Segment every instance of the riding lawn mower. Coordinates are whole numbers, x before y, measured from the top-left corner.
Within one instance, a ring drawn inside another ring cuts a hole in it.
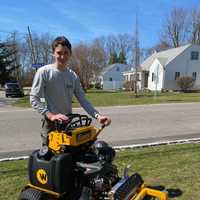
[[[92,119],[85,115],[71,114],[67,116],[70,120],[66,123],[55,122],[56,129],[52,131],[48,134],[48,145],[32,152],[29,159],[28,169],[29,183],[22,190],[18,199],[19,200],[91,200],[138,200],[151,199],[168,200],[167,193],[165,192],[146,187],[142,178],[137,172],[129,176],[128,173],[128,168],[124,168],[124,175],[120,177],[116,166],[112,162],[115,156],[115,150],[104,141],[98,141],[97,137],[103,129],[105,127],[97,128],[91,124]]]

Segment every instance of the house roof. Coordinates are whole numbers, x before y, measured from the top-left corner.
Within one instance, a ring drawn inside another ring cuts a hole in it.
[[[156,53],[156,52],[154,53],[144,61],[141,65],[142,70],[149,70],[149,69],[151,65],[155,59],[159,59],[157,60],[164,66],[165,66],[175,58],[179,55],[186,49],[192,45],[190,44],[185,45],[180,47],[170,49]]]
[[[102,75],[103,75],[110,70],[115,67],[117,67],[124,68],[124,72],[126,70],[130,70],[131,69],[131,65],[123,64],[119,63],[115,63],[115,64],[110,65],[104,68],[104,69],[101,74]]]
[[[159,58],[156,58],[160,63],[162,66],[165,66],[168,61],[168,58],[161,57],[157,57]]]

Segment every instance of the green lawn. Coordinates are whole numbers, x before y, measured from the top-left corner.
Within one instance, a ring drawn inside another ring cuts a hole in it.
[[[89,90],[86,94],[87,97],[90,102],[95,106],[107,106],[128,105],[149,104],[164,103],[193,102],[200,102],[200,93],[177,93],[173,92],[163,93],[158,93],[156,94],[152,92],[150,93],[140,93],[136,99],[134,92],[116,91],[111,91],[93,90]],[[28,107],[30,106],[29,102],[29,98],[27,96],[25,97],[20,99],[13,105],[17,106]],[[79,105],[76,99],[74,97],[73,101],[73,105],[74,107],[78,107]]]
[[[170,197],[170,200],[200,200],[200,194],[198,191],[200,187],[200,144],[182,144],[178,145],[168,145],[156,147],[143,148],[131,150],[118,151],[115,162],[118,166],[120,174],[122,174],[123,169],[127,164],[131,164],[131,173],[137,172],[141,174],[146,184],[153,186],[162,186],[166,189],[171,189],[169,194],[173,196],[173,193],[171,191],[177,190],[183,193],[179,196],[174,198]],[[27,182],[27,160],[23,161],[16,161],[0,162],[0,199],[5,200],[12,200],[16,199],[19,194],[20,190]]]

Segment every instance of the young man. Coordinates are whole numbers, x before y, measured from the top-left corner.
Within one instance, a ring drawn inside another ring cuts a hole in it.
[[[67,63],[72,53],[71,45],[67,38],[62,36],[55,39],[52,44],[53,56],[56,61],[52,64],[46,65],[40,68],[35,75],[33,82],[31,91],[30,96],[30,101],[33,108],[39,111],[43,115],[45,119],[43,123],[43,129],[41,134],[43,141],[43,145],[47,145],[47,136],[49,131],[55,129],[54,124],[55,120],[63,121],[67,121],[68,119],[66,115],[72,113],[72,98],[74,94],[86,112],[94,118],[96,118],[99,123],[107,125],[111,124],[111,119],[107,116],[101,115],[90,103],[85,97],[84,93],[80,84],[80,80],[76,73],[67,67]],[[44,98],[46,103],[46,107],[40,100],[40,98]]]

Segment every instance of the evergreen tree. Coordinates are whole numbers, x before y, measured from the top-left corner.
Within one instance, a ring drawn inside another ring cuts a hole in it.
[[[124,53],[125,52],[121,51],[118,58],[118,62],[124,64],[128,64],[126,62],[126,58]]]
[[[116,52],[114,52],[110,54],[109,63],[109,65],[116,63],[118,63],[118,56]]]
[[[0,42],[0,85],[2,86],[8,81],[15,79],[15,77],[12,77],[12,72],[19,68],[19,65],[16,65],[16,56],[15,58],[16,52],[13,47],[13,44],[9,44],[4,42]]]

